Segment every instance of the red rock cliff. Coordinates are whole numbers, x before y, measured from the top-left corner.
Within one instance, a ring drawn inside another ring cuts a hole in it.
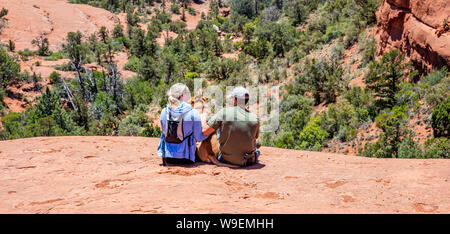
[[[377,26],[376,33],[379,44],[377,51],[379,55],[392,49],[396,48],[404,52],[414,64],[419,71],[423,72],[427,72],[435,68],[440,68],[444,66],[450,67],[450,38],[449,23],[446,27],[443,22],[450,21],[450,0],[384,0],[377,14]]]

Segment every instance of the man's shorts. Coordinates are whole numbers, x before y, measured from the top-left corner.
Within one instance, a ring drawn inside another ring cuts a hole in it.
[[[248,166],[256,164],[258,162],[258,158],[260,154],[260,153],[259,149],[256,149],[255,152],[255,160],[254,162],[249,164],[248,162],[245,166]],[[218,158],[217,158],[219,162],[230,164],[230,162],[226,161],[222,156],[221,152],[219,152]]]

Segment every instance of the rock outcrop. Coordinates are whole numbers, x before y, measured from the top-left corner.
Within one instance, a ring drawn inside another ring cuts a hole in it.
[[[379,42],[378,51],[379,55],[396,48],[404,52],[420,72],[428,72],[435,68],[440,68],[444,66],[450,67],[450,33],[449,28],[450,24],[445,22],[450,21],[450,0],[384,0],[377,14],[377,23],[376,35]]]

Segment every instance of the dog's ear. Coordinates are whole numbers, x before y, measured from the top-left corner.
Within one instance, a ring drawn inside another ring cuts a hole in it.
[[[191,97],[191,105],[194,105],[195,103],[195,97],[193,97],[195,96]]]

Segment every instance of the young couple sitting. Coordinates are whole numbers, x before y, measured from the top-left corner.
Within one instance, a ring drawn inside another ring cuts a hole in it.
[[[245,107],[249,100],[249,93],[244,87],[236,87],[228,98],[233,100],[234,106],[224,108],[210,118],[204,131],[202,131],[202,121],[199,112],[190,105],[191,100],[189,88],[185,85],[179,83],[172,86],[168,92],[168,106],[162,110],[160,118],[161,126],[163,131],[158,148],[158,155],[163,158],[163,165],[172,164],[180,164],[193,163],[197,161],[211,162],[219,166],[238,167],[248,166],[256,163],[260,153],[257,146],[257,139],[259,136],[259,122],[257,116]],[[202,142],[197,149],[197,142]]]

